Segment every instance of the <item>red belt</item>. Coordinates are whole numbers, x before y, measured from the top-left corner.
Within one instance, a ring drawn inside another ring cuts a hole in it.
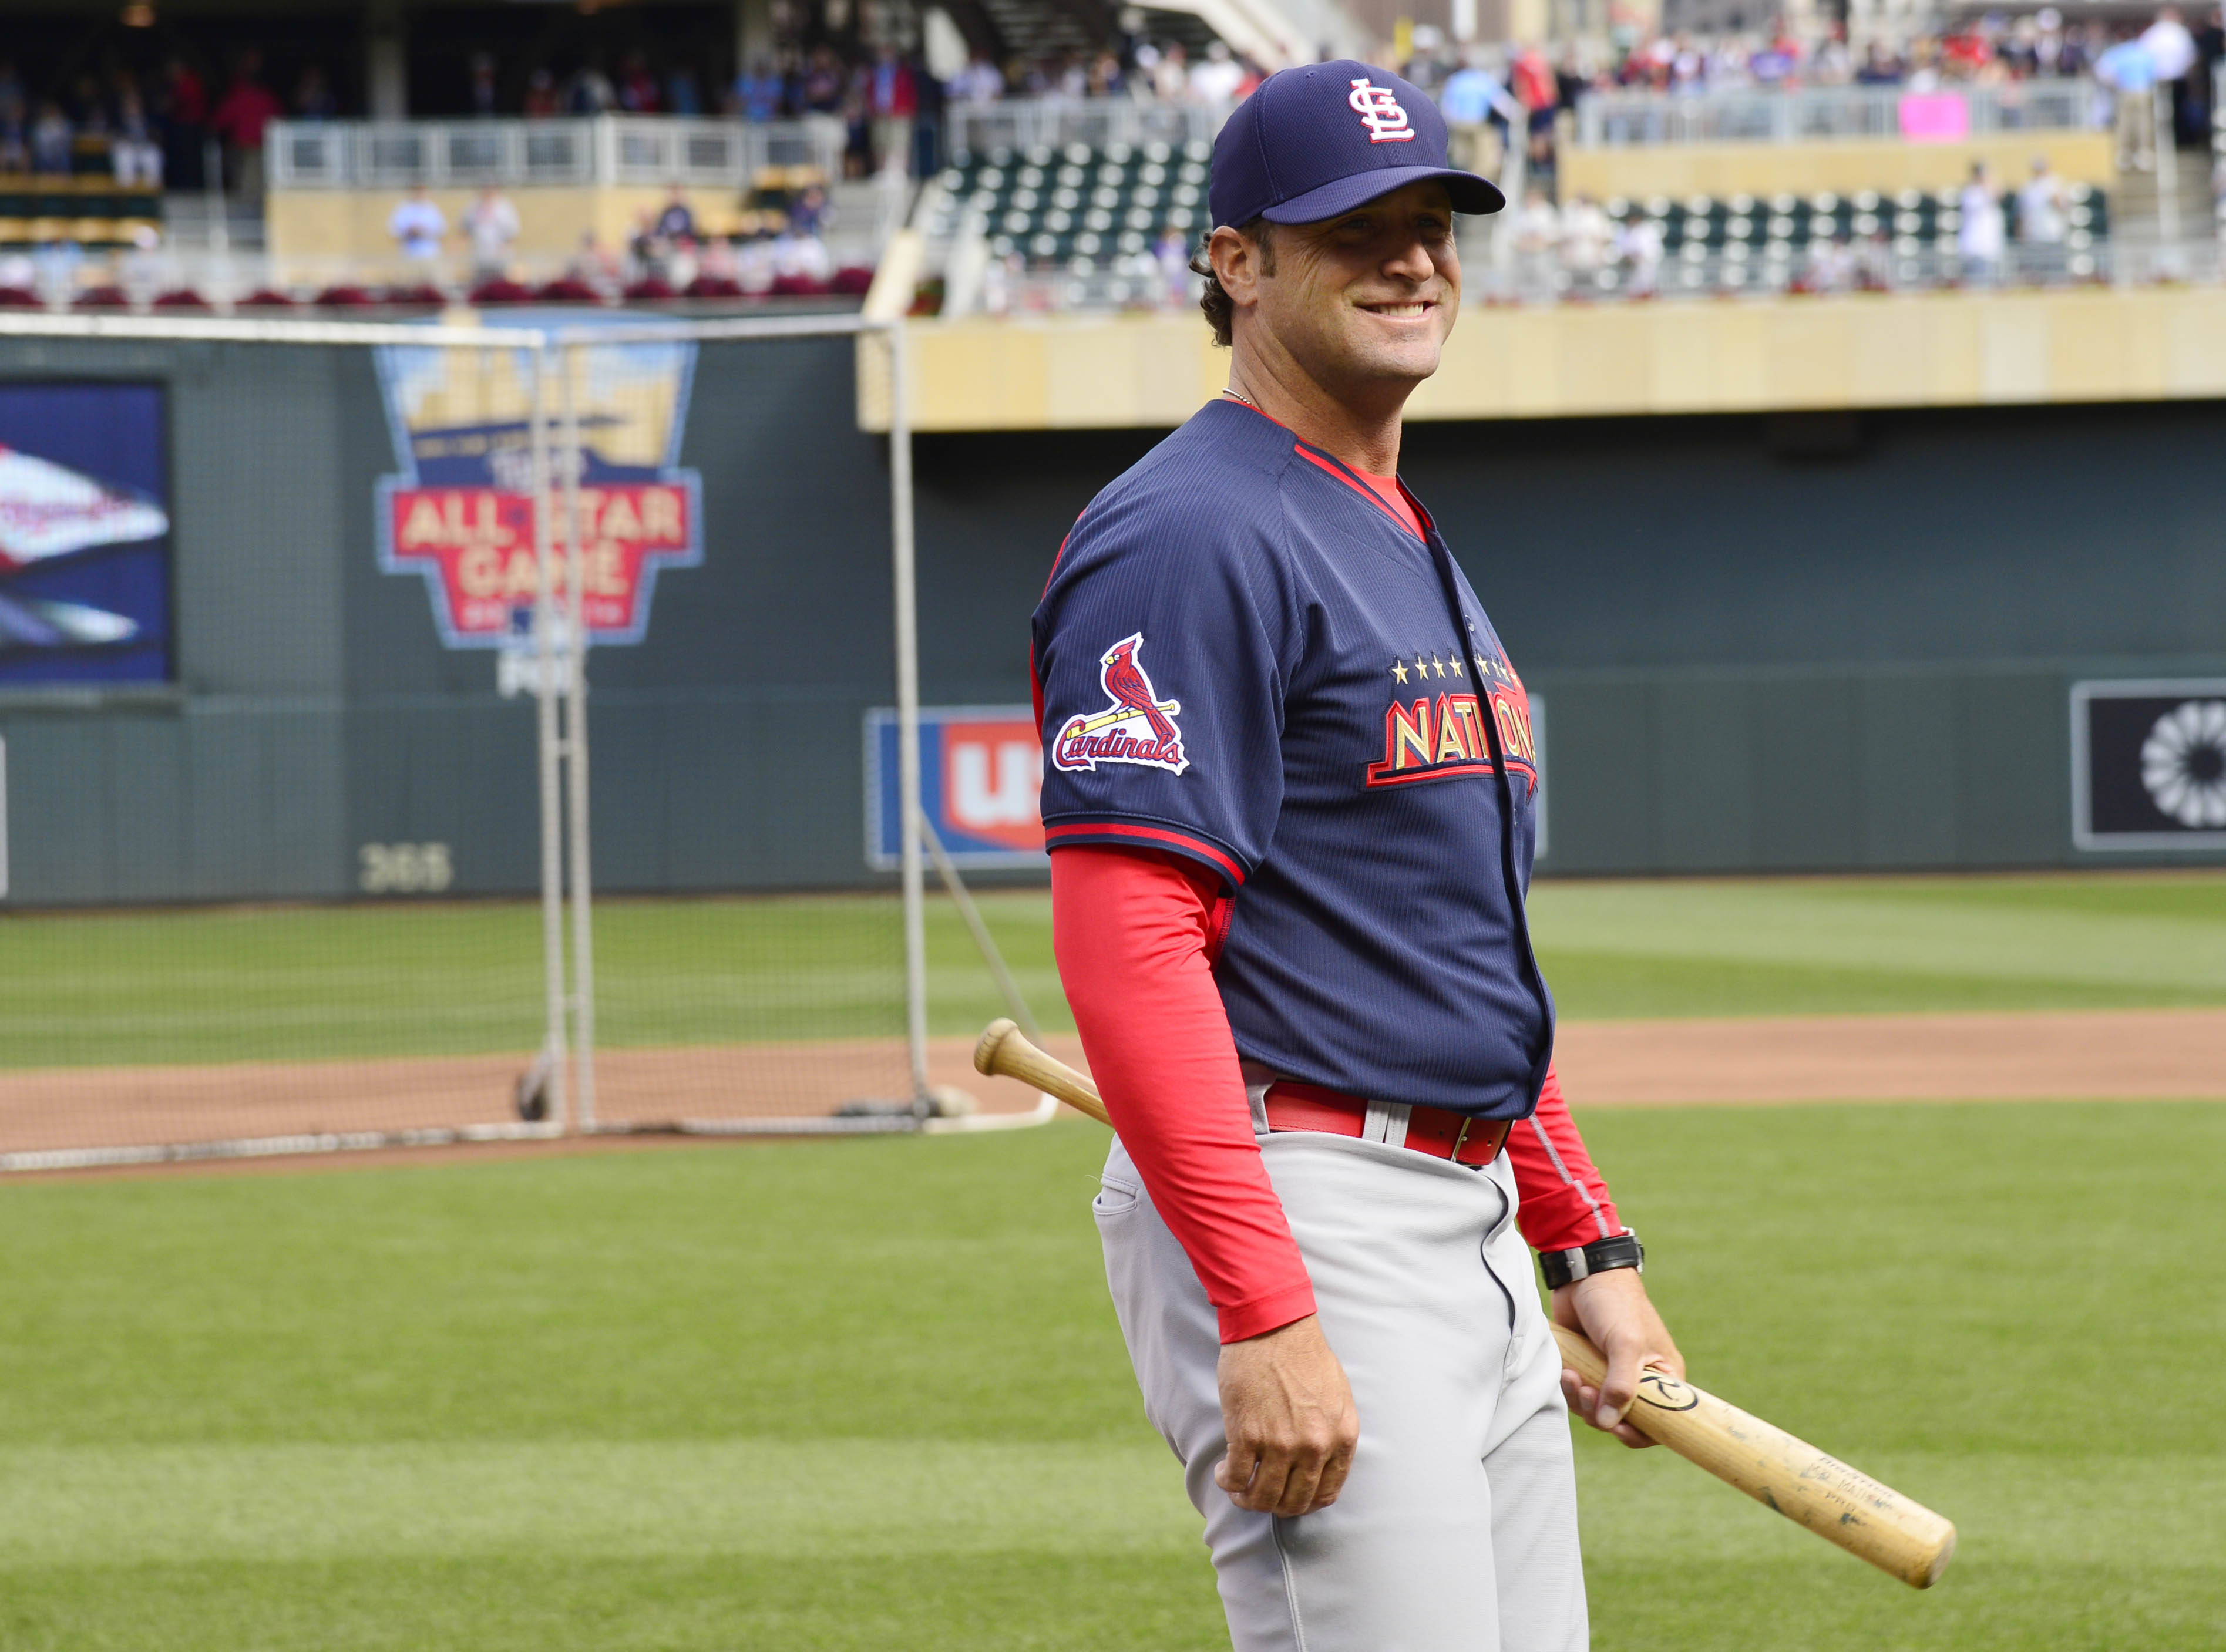
[[[1472,1167],[1486,1166],[1497,1158],[1510,1129],[1510,1121],[1482,1120],[1435,1107],[1415,1105],[1409,1109],[1403,1146],[1416,1151]],[[1269,1128],[1275,1131],[1313,1131],[1357,1138],[1364,1135],[1370,1102],[1321,1087],[1292,1081],[1280,1081],[1270,1086],[1264,1100]]]

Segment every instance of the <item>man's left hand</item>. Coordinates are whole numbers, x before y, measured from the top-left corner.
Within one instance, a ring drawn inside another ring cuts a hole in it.
[[[1647,1295],[1639,1272],[1625,1267],[1592,1274],[1554,1290],[1551,1308],[1554,1323],[1582,1332],[1603,1352],[1607,1368],[1605,1382],[1597,1388],[1582,1382],[1574,1369],[1563,1369],[1561,1385],[1571,1411],[1635,1449],[1656,1444],[1625,1420],[1644,1369],[1655,1367],[1682,1379],[1686,1363]]]

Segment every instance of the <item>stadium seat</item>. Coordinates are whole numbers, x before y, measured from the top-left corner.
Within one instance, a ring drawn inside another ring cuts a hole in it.
[[[1141,146],[1114,144],[1099,149],[1084,145],[955,155],[942,175],[943,207],[925,228],[938,238],[957,232],[968,213],[978,214],[993,251],[1001,257],[1017,252],[1034,265],[1086,270],[1114,257],[1147,252],[1171,226],[1188,238],[1203,232],[1206,222],[1205,198],[1209,149],[1202,143],[1179,147],[1156,143]]]

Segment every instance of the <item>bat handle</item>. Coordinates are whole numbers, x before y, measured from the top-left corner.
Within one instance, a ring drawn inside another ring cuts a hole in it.
[[[1053,1096],[1110,1128],[1111,1121],[1096,1087],[1088,1077],[1034,1045],[1008,1018],[990,1022],[979,1040],[973,1058],[976,1070],[985,1075],[1011,1077]]]

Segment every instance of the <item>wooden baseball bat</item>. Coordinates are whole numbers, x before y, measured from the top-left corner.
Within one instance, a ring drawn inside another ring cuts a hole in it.
[[[1663,1372],[1646,1370],[1626,1417],[1635,1428],[1790,1520],[1918,1589],[1930,1587],[1942,1575],[1955,1551],[1956,1533],[1952,1522],[1774,1426]],[[991,1022],[977,1045],[974,1064],[981,1073],[1015,1077],[1110,1126],[1110,1118],[1091,1080],[1033,1045],[1008,1019]],[[1566,1364],[1596,1388],[1606,1376],[1606,1361],[1587,1337],[1557,1325],[1553,1330]]]

